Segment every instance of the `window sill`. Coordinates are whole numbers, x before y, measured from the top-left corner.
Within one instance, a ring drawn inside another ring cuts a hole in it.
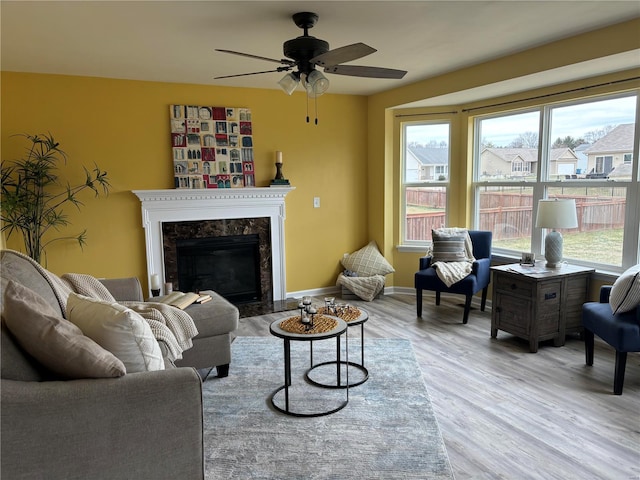
[[[428,248],[427,245],[397,245],[396,248],[398,252],[405,253],[422,253],[426,252],[427,248]]]
[[[618,272],[596,268],[596,271],[593,275],[593,279],[602,282],[612,284],[619,277],[620,273]],[[492,264],[499,265],[503,264],[516,263],[520,262],[520,257],[505,255],[507,254],[492,254]],[[427,247],[426,245],[397,245],[396,248],[398,252],[405,253],[426,253]]]

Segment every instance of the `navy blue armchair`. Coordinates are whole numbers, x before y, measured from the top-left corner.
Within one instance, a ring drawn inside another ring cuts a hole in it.
[[[440,280],[431,264],[431,256],[420,257],[420,269],[415,275],[415,281],[417,308],[417,316],[422,317],[422,296],[423,290],[436,291],[436,305],[440,305],[440,298],[441,292],[466,295],[464,310],[463,324],[467,324],[473,295],[482,290],[481,311],[485,310],[488,287],[491,277],[490,265],[492,232],[488,231],[476,231],[470,230],[469,234],[473,247],[473,253],[475,260],[472,266],[472,271],[468,276],[449,287]]]
[[[616,350],[613,394],[622,395],[627,355],[628,352],[640,352],[640,306],[628,312],[613,314],[609,301],[611,286],[602,286],[600,292],[600,301],[584,303],[582,311],[582,322],[584,330],[586,364],[592,367],[594,359],[594,335],[598,336]]]

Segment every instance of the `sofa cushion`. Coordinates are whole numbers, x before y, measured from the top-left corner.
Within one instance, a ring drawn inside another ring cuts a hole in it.
[[[239,314],[238,308],[223,297],[213,291],[202,291],[201,294],[208,294],[212,297],[211,301],[201,304],[192,304],[184,310],[190,315],[194,322],[198,331],[198,335],[194,338],[202,338],[225,334],[237,330]]]
[[[341,262],[346,269],[356,272],[359,276],[386,275],[395,272],[395,270],[379,251],[375,242],[371,241],[368,245],[344,257]]]
[[[80,328],[84,334],[91,338],[104,348],[111,352],[123,362],[128,373],[160,370],[164,370],[164,360],[158,343],[154,336],[148,323],[141,315],[120,304],[91,298],[71,292],[67,304],[67,315],[69,320]]]
[[[13,380],[24,381],[43,381],[49,372],[45,369],[32,357],[25,352],[19,345],[16,340],[7,327],[3,316],[0,320],[0,377]],[[5,277],[0,277],[0,304],[4,307],[4,292],[10,280]]]
[[[77,326],[61,317],[40,295],[16,282],[9,281],[4,293],[4,319],[8,328],[22,348],[47,368],[60,375],[70,378],[93,378],[116,377],[125,375],[125,368],[122,362],[91,339],[85,336]]]
[[[1,257],[0,264],[0,275],[21,284],[38,293],[54,310],[57,314],[62,316],[62,312],[56,296],[53,290],[47,281],[32,263],[21,254],[12,250],[2,250],[0,253]]]
[[[16,340],[6,326],[3,318],[0,327],[0,352],[1,356],[0,363],[0,378],[19,381],[31,381],[36,382],[46,380],[49,375],[46,374],[46,370],[20,347]]]
[[[640,263],[626,270],[615,282],[611,289],[609,302],[611,306],[611,309],[614,314],[630,311],[640,304]]]

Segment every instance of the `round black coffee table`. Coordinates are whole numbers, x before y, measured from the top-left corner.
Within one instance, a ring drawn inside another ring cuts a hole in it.
[[[328,331],[320,333],[294,333],[283,329],[280,324],[285,320],[281,319],[274,322],[270,325],[270,332],[271,334],[284,340],[284,385],[275,390],[271,396],[271,402],[275,409],[288,415],[303,417],[315,417],[327,415],[334,413],[342,409],[348,404],[349,398],[348,387],[346,393],[346,399],[337,406],[328,410],[316,412],[307,412],[295,411],[291,408],[289,390],[292,384],[291,371],[291,341],[303,341],[310,342],[310,346],[314,340],[323,340],[336,338],[336,385],[341,385],[341,372],[340,365],[345,363],[341,361],[341,351],[340,344],[341,336],[347,332],[347,323],[340,318],[324,315],[337,321],[336,327]],[[347,351],[347,362],[348,360],[348,342],[347,335],[345,335]],[[347,370],[347,384],[348,382],[348,368]],[[311,359],[313,354],[311,346]],[[283,391],[284,395],[278,395]]]
[[[339,357],[334,361],[327,361],[313,365],[313,348],[311,345],[311,366],[305,376],[308,382],[320,387],[327,388],[346,388],[358,386],[366,382],[370,376],[368,370],[364,365],[364,323],[368,320],[369,316],[367,311],[359,307],[357,307],[361,314],[357,318],[346,321],[348,328],[360,325],[361,335],[361,348],[360,363],[353,362],[348,360],[348,341],[347,344],[347,361],[341,361]],[[335,365],[349,365],[362,372],[362,379],[350,382],[347,374],[346,382],[341,382],[339,377],[337,384],[331,384],[316,380],[311,377],[311,372],[317,368],[327,365]]]

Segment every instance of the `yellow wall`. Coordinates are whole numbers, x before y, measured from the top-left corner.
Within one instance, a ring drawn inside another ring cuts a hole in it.
[[[256,187],[267,186],[275,174],[274,151],[281,150],[284,156],[283,173],[295,188],[286,198],[286,232],[287,292],[335,285],[342,253],[354,251],[368,242],[366,185],[367,167],[366,97],[326,94],[319,98],[319,125],[306,124],[306,98],[301,92],[288,97],[282,91],[118,80],[94,78],[2,72],[1,151],[3,160],[20,158],[26,143],[14,134],[51,132],[69,156],[68,167],[61,172],[61,177],[74,183],[82,179],[82,165],[92,167],[94,162],[108,173],[112,186],[111,194],[105,198],[82,197],[85,204],[79,213],[72,208],[65,209],[71,220],[71,234],[88,228],[87,246],[83,250],[69,242],[50,246],[47,268],[58,274],[70,272],[86,273],[101,277],[137,276],[144,282],[146,275],[145,248],[139,201],[130,190],[173,188],[173,182],[169,127],[169,105],[173,103],[246,107],[252,110],[254,129]],[[20,238],[13,235],[7,242],[7,247],[22,250]],[[314,196],[321,197],[321,208],[313,209]]]

